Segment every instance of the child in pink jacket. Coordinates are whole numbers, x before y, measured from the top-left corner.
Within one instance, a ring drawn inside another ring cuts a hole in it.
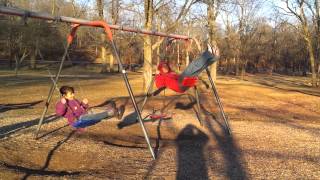
[[[70,125],[76,128],[83,128],[97,123],[103,119],[106,118],[116,116],[117,116],[120,120],[123,113],[123,110],[121,111],[117,109],[115,104],[113,101],[110,106],[105,109],[105,111],[99,113],[91,114],[87,113],[88,107],[89,109],[88,101],[86,98],[81,101],[77,99],[76,99],[74,94],[75,92],[73,87],[67,86],[63,86],[60,88],[60,92],[62,97],[60,101],[56,103],[56,113],[57,115],[65,117]]]

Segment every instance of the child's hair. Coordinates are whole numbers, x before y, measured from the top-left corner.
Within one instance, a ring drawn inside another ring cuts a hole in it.
[[[62,96],[67,94],[69,92],[74,93],[74,88],[70,86],[62,86],[59,91],[60,91],[60,92]]]

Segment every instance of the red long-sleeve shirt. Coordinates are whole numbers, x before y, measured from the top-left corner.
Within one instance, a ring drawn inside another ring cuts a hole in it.
[[[191,87],[195,85],[197,81],[198,78],[196,77],[185,77],[182,82],[180,86],[179,85],[179,75],[172,71],[168,63],[164,62],[160,62],[158,66],[158,69],[160,73],[155,76],[155,81],[157,88],[166,87],[176,92],[182,93],[186,90],[183,90],[179,87],[182,86]],[[163,68],[164,64],[166,64],[168,68],[168,72],[167,73],[163,72]]]

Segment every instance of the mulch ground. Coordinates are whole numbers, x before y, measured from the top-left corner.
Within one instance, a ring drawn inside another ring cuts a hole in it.
[[[189,95],[182,95],[167,91],[148,101],[142,114],[143,118],[155,110],[161,111],[173,118],[160,120],[147,119],[144,123],[157,158],[153,161],[140,126],[130,118],[133,108],[124,84],[119,74],[72,78],[66,76],[58,85],[66,84],[73,85],[76,89],[76,97],[81,98],[88,98],[91,106],[103,105],[110,101],[114,101],[119,105],[125,105],[124,120],[111,118],[89,127],[83,132],[78,132],[66,125],[66,121],[54,115],[54,104],[60,98],[56,91],[44,123],[40,131],[39,138],[35,140],[34,135],[50,86],[50,78],[25,74],[18,77],[9,76],[2,73],[0,81],[0,179],[189,179],[320,179],[320,89],[311,88],[305,78],[281,76],[255,75],[246,76],[243,81],[233,77],[223,76],[218,77],[217,86],[232,132],[232,137],[226,132],[224,122],[211,91],[201,84],[201,122],[195,113],[196,105],[192,100],[193,90],[188,91]],[[135,94],[142,94],[142,76],[138,73],[128,74]],[[141,104],[144,96],[138,96],[137,101]]]

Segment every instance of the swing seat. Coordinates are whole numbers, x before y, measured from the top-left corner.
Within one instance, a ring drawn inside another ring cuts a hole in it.
[[[94,125],[100,122],[102,119],[93,119],[89,120],[79,120],[73,123],[72,125],[73,127],[78,129],[79,128],[86,128],[86,127]]]
[[[73,127],[78,128],[83,128],[94,125],[98,123],[104,119],[108,117],[108,113],[106,112],[102,112],[98,113],[92,114],[87,114],[80,116],[80,117],[77,121],[72,124]]]
[[[166,114],[151,114],[150,117],[150,119],[154,120],[161,119],[172,119],[172,117]]]

